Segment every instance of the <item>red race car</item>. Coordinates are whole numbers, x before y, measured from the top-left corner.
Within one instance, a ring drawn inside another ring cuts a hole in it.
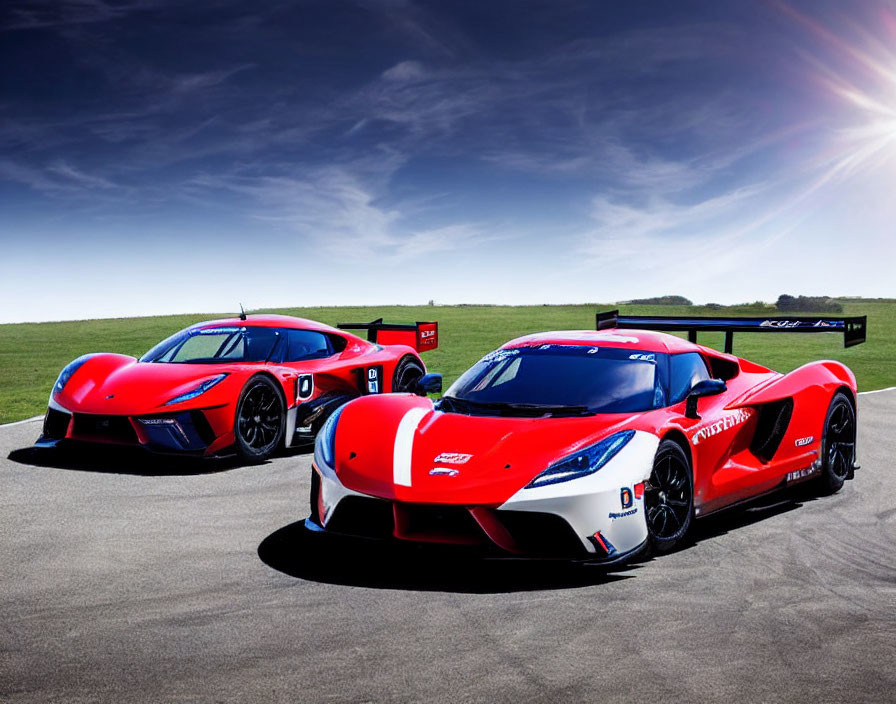
[[[438,347],[438,325],[434,321],[405,325],[383,323],[343,324],[336,328],[288,315],[242,315],[238,318],[199,323],[181,331],[156,345],[139,359],[119,354],[89,354],[78,358],[63,369],[54,385],[38,446],[54,446],[62,441],[141,446],[151,451],[209,456],[234,450],[249,461],[262,461],[278,448],[311,440],[329,414],[352,398],[394,391],[425,393],[426,369],[418,353]],[[367,341],[344,330],[366,329]]]
[[[408,394],[359,398],[339,409],[325,423],[315,443],[310,516],[304,524],[313,531],[406,541],[478,545],[502,555],[578,558],[607,563],[621,562],[650,545],[659,552],[681,543],[694,519],[798,482],[814,482],[820,492],[837,491],[854,473],[856,430],[856,380],[848,368],[839,362],[818,360],[784,375],[730,354],[733,332],[842,332],[847,346],[865,341],[866,318],[732,318],[622,317],[616,311],[598,315],[596,331],[545,332],[515,339],[477,361],[437,402]],[[696,344],[698,330],[725,331],[726,353]],[[689,341],[657,330],[688,331]]]

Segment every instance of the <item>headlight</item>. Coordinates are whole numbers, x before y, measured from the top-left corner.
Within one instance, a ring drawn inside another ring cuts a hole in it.
[[[600,469],[622,449],[631,439],[635,434],[633,430],[626,430],[614,434],[595,444],[582,449],[576,453],[557,462],[549,467],[529,483],[525,488],[536,488],[556,483],[568,481],[592,474]]]
[[[335,468],[335,433],[338,420],[345,406],[341,406],[328,417],[318,434],[316,441],[316,448],[322,460],[328,467]]]
[[[167,401],[165,405],[170,405],[190,400],[199,396],[207,391],[225,378],[228,374],[224,373],[203,381],[193,389]]]
[[[95,354],[85,354],[74,360],[63,369],[59,375],[53,387],[53,394],[58,393],[62,391],[74,373],[90,358]]]

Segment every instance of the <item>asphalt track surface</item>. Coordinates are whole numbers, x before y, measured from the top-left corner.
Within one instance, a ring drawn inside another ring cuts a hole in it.
[[[124,455],[60,457],[27,449],[40,431],[37,421],[0,428],[0,694],[2,702],[301,702],[418,701],[883,702],[896,700],[896,445],[896,391],[860,397],[860,470],[838,495],[822,498],[784,496],[698,522],[691,546],[608,575],[595,568],[557,564],[462,560],[418,550],[391,551],[364,544],[315,540],[297,522],[307,514],[310,456],[298,453],[254,468],[228,463],[185,465]]]

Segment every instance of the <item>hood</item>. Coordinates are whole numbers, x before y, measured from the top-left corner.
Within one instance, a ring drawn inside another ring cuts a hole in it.
[[[73,412],[115,415],[134,415],[159,413],[190,408],[207,407],[226,403],[236,398],[244,375],[238,374],[240,368],[233,365],[204,365],[149,363],[138,362],[135,358],[116,354],[101,354],[91,358],[76,371],[62,391],[53,397],[63,406]],[[187,402],[171,406],[164,405],[171,399],[194,388],[203,381],[225,372],[230,375],[207,392]],[[235,391],[232,384],[238,385]]]
[[[361,493],[407,502],[499,506],[554,462],[617,431],[631,426],[631,422],[641,414],[609,414],[571,418],[526,418],[474,416],[435,411],[430,400],[410,395],[364,396],[345,407],[336,430],[336,472],[343,485]]]

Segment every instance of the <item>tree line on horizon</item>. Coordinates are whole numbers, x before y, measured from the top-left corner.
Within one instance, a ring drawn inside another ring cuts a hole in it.
[[[843,305],[829,296],[810,296],[781,294],[774,305],[779,312],[805,312],[838,313],[843,311]],[[620,302],[633,305],[651,305],[690,306],[694,305],[690,299],[679,295],[665,295],[663,296],[636,299]],[[720,304],[710,303],[705,306],[711,308],[725,308]]]

